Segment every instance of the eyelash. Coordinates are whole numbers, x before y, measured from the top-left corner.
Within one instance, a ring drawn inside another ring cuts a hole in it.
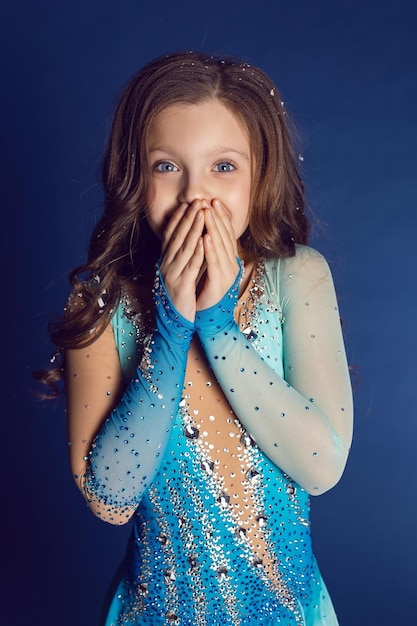
[[[161,173],[170,173],[178,170],[177,166],[168,161],[161,161],[156,163],[153,167],[154,170]],[[174,168],[176,169],[165,170],[161,169],[160,170],[161,166],[171,166],[169,167]]]
[[[218,168],[217,167],[225,165],[230,166],[230,169],[221,171],[222,170],[216,170],[220,173],[229,173],[235,170],[236,169],[236,165],[233,162],[229,161],[221,161],[214,167]]]
[[[174,172],[179,171],[179,168],[170,162],[168,161],[161,161],[156,163],[153,167],[154,171],[162,173],[170,173]],[[230,173],[237,169],[236,165],[230,161],[220,161],[215,165],[214,170],[220,173]],[[227,165],[229,169],[225,170],[215,169],[221,167]],[[168,166],[174,169],[162,169],[163,166]]]

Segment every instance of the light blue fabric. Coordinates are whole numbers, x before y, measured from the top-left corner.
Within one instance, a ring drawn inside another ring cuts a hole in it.
[[[181,396],[188,351],[195,326],[174,311],[165,295],[165,287],[158,271],[154,291],[156,327],[150,341],[142,351],[140,364],[137,359],[138,352],[133,333],[127,333],[131,340],[129,360],[134,362],[136,371],[127,388],[120,403],[115,407],[93,442],[87,476],[88,490],[110,507],[134,506],[139,503],[144,492],[152,482],[169,440],[172,424]],[[119,320],[119,312],[114,319]],[[122,317],[117,323],[127,319]]]
[[[186,416],[180,402],[180,408],[170,420],[168,437],[166,425],[159,432],[147,436],[164,442],[153,447],[151,453],[152,476],[141,480],[140,494],[133,489],[126,497],[126,502],[139,502],[127,551],[122,576],[109,608],[105,626],[126,624],[132,626],[176,624],[183,626],[251,626],[255,624],[293,626],[337,626],[336,616],[313,554],[309,524],[309,495],[295,483],[257,446],[247,429],[242,436],[244,452],[249,460],[256,498],[265,521],[265,530],[279,576],[278,584],[274,586],[253,557],[211,478],[192,433],[187,430]],[[235,299],[221,303],[221,310],[203,312],[196,320],[196,329],[218,378],[238,378],[249,363],[248,375],[258,376],[259,365],[270,373],[260,379],[260,385],[273,386],[274,378],[283,376],[282,315],[279,299],[279,262],[272,261],[265,264],[264,294],[256,306],[250,340],[239,330],[232,317]],[[126,314],[126,302],[121,302],[112,321],[122,369],[128,380],[145,356],[138,340],[141,330]],[[187,350],[191,334],[185,323],[177,346],[162,332],[159,347],[164,350],[164,366],[171,360],[176,372],[172,393],[164,386],[162,404],[169,398],[172,408],[181,396]],[[116,505],[125,493],[118,487],[127,482],[116,472],[111,489]],[[249,422],[259,413],[258,398],[245,408]],[[116,424],[109,425],[117,434],[127,416],[118,410]],[[161,391],[148,382],[149,396],[146,401],[152,403]],[[235,392],[229,384],[228,400],[233,404]],[[152,362],[153,381],[158,362]],[[122,433],[119,441],[129,441],[129,437]],[[241,366],[236,371],[236,358]],[[177,373],[183,367],[182,378]]]

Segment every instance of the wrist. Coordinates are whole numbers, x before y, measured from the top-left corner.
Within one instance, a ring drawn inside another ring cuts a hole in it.
[[[244,267],[243,263],[238,257],[239,270],[234,282],[230,288],[218,303],[209,308],[197,311],[195,319],[195,329],[200,337],[211,337],[230,328],[235,324],[234,315],[234,310],[237,303],[240,285],[243,277]]]
[[[155,315],[156,327],[159,332],[168,339],[178,344],[182,344],[189,345],[195,328],[194,323],[190,321],[180,314],[175,307],[169,295],[160,271],[160,262],[157,263],[155,278],[153,288],[153,299],[155,307]]]

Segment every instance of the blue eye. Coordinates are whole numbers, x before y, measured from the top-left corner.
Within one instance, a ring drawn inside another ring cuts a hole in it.
[[[234,165],[230,162],[225,161],[227,162],[221,162],[216,165],[214,169],[214,170],[218,172],[225,173],[231,172],[236,169]]]
[[[178,169],[175,165],[170,162],[166,161],[164,161],[158,163],[154,165],[154,170],[158,172],[167,173],[174,172],[178,171]]]

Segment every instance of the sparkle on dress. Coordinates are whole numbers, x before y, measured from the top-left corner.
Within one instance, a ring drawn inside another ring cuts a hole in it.
[[[159,469],[142,497],[133,519],[133,529],[126,556],[123,575],[109,607],[106,626],[176,624],[183,626],[250,626],[254,624],[296,626],[337,625],[336,616],[313,554],[309,526],[309,495],[276,466],[262,451],[234,413],[210,366],[199,338],[194,334],[188,354],[182,398]],[[279,301],[277,276],[278,271],[276,263],[256,265],[248,285],[235,310],[235,319],[244,335],[277,374],[283,376],[282,328],[283,318]],[[144,318],[131,299],[124,297],[112,322],[123,371],[127,379],[133,376],[141,360],[149,367],[149,338],[144,330]],[[275,291],[265,277],[265,267],[275,275]]]

